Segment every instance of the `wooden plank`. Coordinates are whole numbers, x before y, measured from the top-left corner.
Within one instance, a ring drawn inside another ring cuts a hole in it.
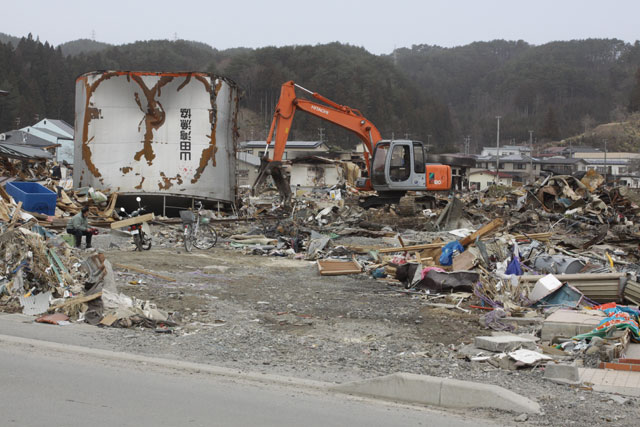
[[[6,191],[4,187],[4,185],[0,185],[0,196],[5,202],[10,203],[11,198],[10,196]]]
[[[518,240],[525,239],[533,239],[543,241],[548,241],[553,235],[554,234],[550,232],[546,232],[544,233],[534,233],[523,235],[525,234],[519,234],[514,236],[514,238]]]
[[[99,212],[99,216],[105,218],[110,218],[113,214],[118,196],[118,193],[113,193],[107,207],[103,212]]]
[[[399,247],[387,248],[380,248],[376,250],[380,253],[407,252],[418,251],[429,249],[435,249],[443,247],[447,242],[441,242],[437,243],[433,243],[417,245]]]
[[[352,260],[351,261],[329,260],[319,260],[317,261],[319,273],[322,275],[332,276],[337,275],[341,275],[358,274],[362,272],[361,268],[358,263]]]
[[[48,311],[53,311],[73,305],[77,304],[81,304],[101,297],[102,295],[102,291],[96,292],[98,293],[68,299],[62,303],[54,306],[49,307]]]
[[[135,224],[151,221],[155,218],[153,213],[149,213],[147,214],[135,217],[124,219],[126,220],[117,221],[110,224],[111,229],[120,228]]]
[[[140,268],[132,266],[115,263],[113,263],[113,267],[115,267],[121,269],[125,269],[144,274],[152,276],[168,281],[172,282],[176,282],[176,279],[166,276],[162,275]]]
[[[503,225],[504,221],[500,218],[497,218],[485,225],[475,232],[468,236],[460,240],[460,244],[465,247],[474,242],[475,242],[476,238],[480,238],[485,235],[490,233],[499,227]]]

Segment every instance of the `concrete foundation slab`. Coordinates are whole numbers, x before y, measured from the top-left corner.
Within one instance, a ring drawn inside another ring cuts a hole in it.
[[[582,313],[578,311],[566,310],[558,310],[549,316],[544,323],[541,332],[541,337],[542,341],[550,341],[555,337],[561,337],[570,338],[576,335],[588,332],[595,328],[599,324],[603,317],[596,316]]]
[[[508,335],[502,335],[500,336],[483,336],[475,337],[474,343],[475,347],[495,352],[509,352],[519,348],[523,348],[533,350],[537,349],[535,341],[518,336]]]
[[[560,364],[548,363],[545,368],[544,378],[555,382],[574,385],[580,384],[580,373],[578,367],[573,365]]]
[[[603,392],[615,393],[628,396],[640,397],[640,372],[628,372],[604,369],[579,368],[581,382],[587,385],[591,385],[594,391]]]

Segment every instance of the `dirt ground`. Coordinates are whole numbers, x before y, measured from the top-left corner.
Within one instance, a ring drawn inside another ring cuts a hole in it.
[[[245,255],[221,243],[209,251],[186,252],[181,248],[157,248],[144,252],[134,252],[127,249],[105,251],[110,262],[136,266],[175,278],[175,283],[144,275],[115,270],[119,290],[128,295],[150,300],[180,319],[180,324],[172,334],[157,333],[149,329],[108,329],[109,341],[118,349],[144,354],[208,363],[245,370],[338,382],[381,375],[401,371],[496,384],[538,401],[543,409],[543,414],[529,416],[526,425],[635,425],[638,416],[637,399],[631,398],[625,403],[617,403],[608,395],[544,381],[542,369],[511,371],[498,369],[488,364],[468,361],[457,351],[464,345],[473,342],[474,336],[491,334],[478,323],[480,313],[429,307],[422,296],[405,294],[400,288],[376,280],[365,274],[328,277],[318,275],[315,262],[276,257]],[[517,415],[496,411],[476,410],[477,417],[496,419],[512,425]]]

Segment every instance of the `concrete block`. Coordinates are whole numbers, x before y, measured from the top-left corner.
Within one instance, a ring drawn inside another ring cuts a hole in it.
[[[555,364],[551,363],[546,365],[545,369],[544,378],[551,381],[566,384],[570,384],[575,385],[580,384],[580,375],[578,367],[573,365],[559,364]]]
[[[533,350],[537,349],[535,341],[518,336],[508,335],[503,335],[501,336],[483,336],[475,337],[474,345],[479,348],[495,352],[509,352],[519,348],[523,348]]]
[[[571,310],[558,310],[549,316],[544,323],[541,332],[541,337],[542,341],[550,341],[555,337],[563,337],[570,338],[576,335],[589,332],[599,324],[603,317],[595,316]]]
[[[538,403],[498,386],[429,376],[405,373],[398,373],[390,375],[332,386],[331,390],[344,393],[368,396],[396,401],[459,408],[491,408],[512,411],[518,413],[540,413],[540,407]]]

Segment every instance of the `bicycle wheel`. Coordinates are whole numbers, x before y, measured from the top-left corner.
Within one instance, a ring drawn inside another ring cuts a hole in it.
[[[187,252],[191,252],[193,247],[193,231],[192,233],[193,228],[192,224],[185,224],[184,229],[184,245],[185,249]]]
[[[201,250],[206,250],[211,248],[216,245],[217,239],[217,234],[215,230],[210,225],[200,224],[196,233],[194,237],[194,246]]]

